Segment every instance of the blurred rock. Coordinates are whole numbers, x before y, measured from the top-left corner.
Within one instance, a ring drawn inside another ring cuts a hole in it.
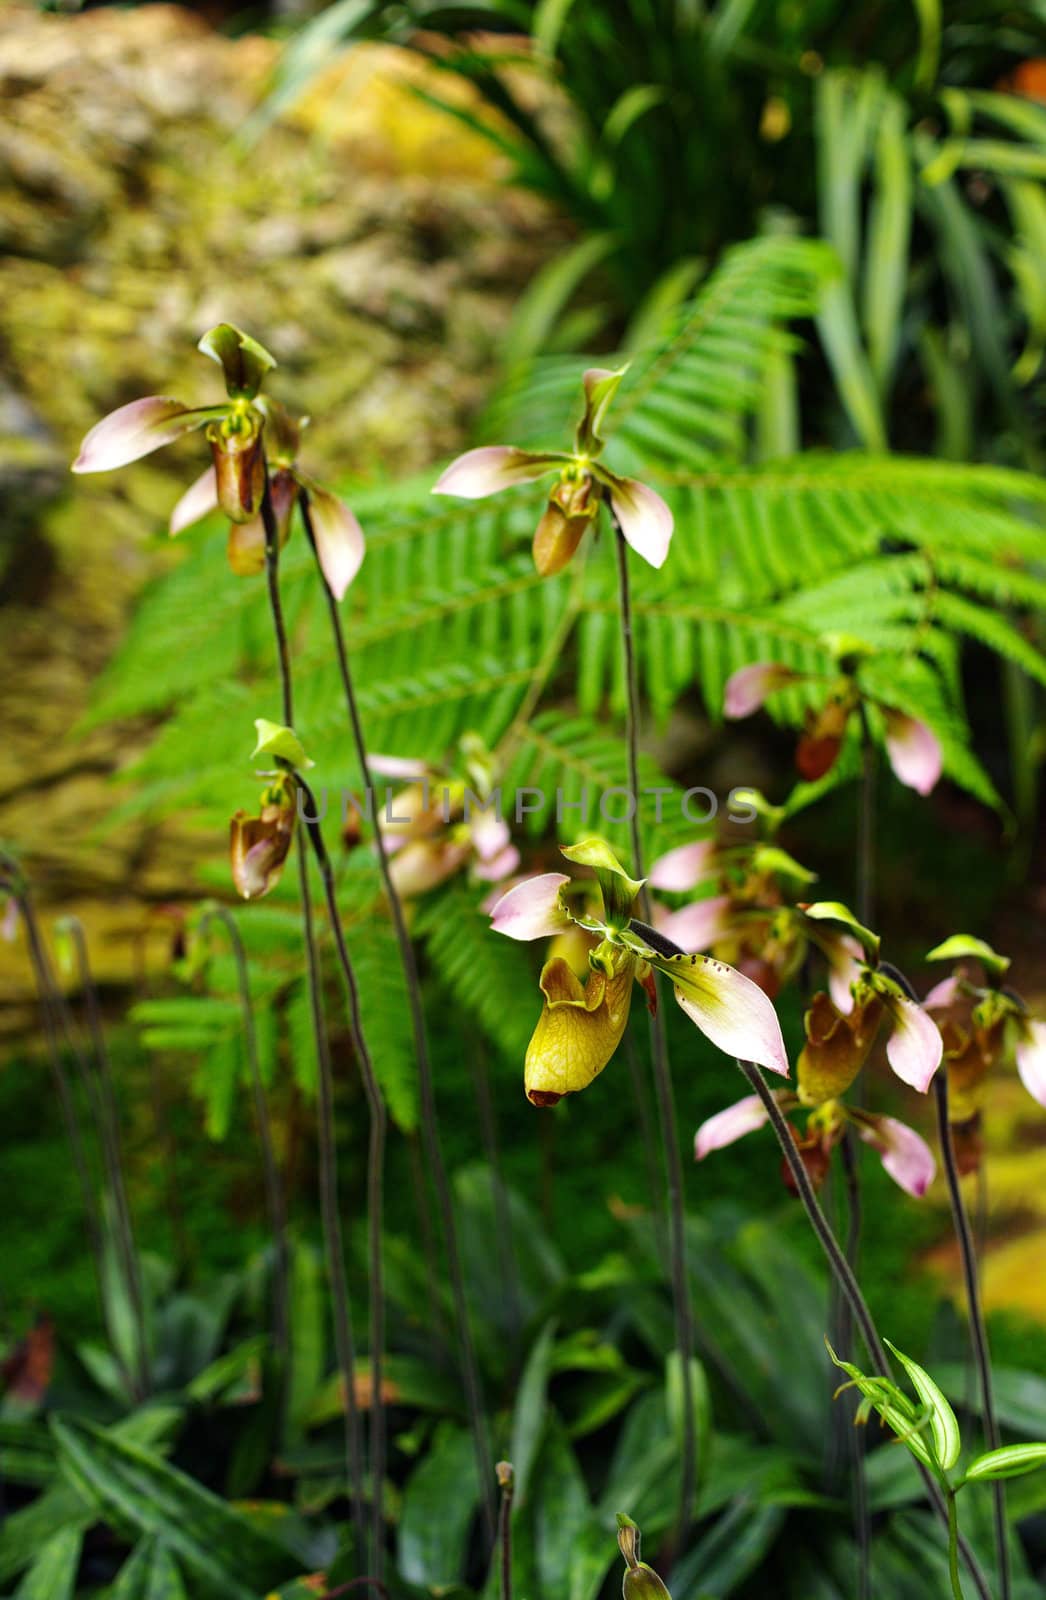
[[[0,610],[5,666],[0,686],[0,837],[17,842],[46,903],[75,900],[99,935],[102,980],[130,973],[129,905],[178,893],[192,844],[136,818],[100,838],[96,827],[110,812],[118,739],[108,730],[70,737],[143,582],[180,556],[163,534],[164,519],[198,457],[190,448],[173,448],[112,477],[70,480],[64,471],[84,431],[110,408],[149,391],[216,399],[218,374],[193,348],[206,327],[228,318],[260,336],[280,361],[272,391],[311,416],[308,462],[321,475],[408,473],[457,448],[496,364],[498,340],[518,293],[563,236],[539,204],[504,187],[504,163],[481,138],[412,93],[425,64],[383,47],[359,46],[334,63],[293,112],[248,144],[240,136],[263,94],[278,48],[268,39],[220,37],[193,11],[164,5],[56,17],[16,3],[0,11],[0,356],[5,374],[0,392]],[[25,998],[26,970],[21,949],[0,946],[0,1004]],[[120,927],[105,935],[108,905]]]

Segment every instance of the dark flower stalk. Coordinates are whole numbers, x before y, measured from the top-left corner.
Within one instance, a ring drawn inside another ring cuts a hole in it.
[[[135,1356],[134,1392],[138,1400],[144,1399],[150,1388],[149,1354],[141,1276],[130,1211],[120,1143],[119,1120],[113,1082],[113,1074],[97,992],[93,979],[83,925],[77,917],[68,917],[62,920],[70,935],[77,962],[79,983],[83,992],[96,1073],[92,1088],[92,1101],[99,1130],[107,1183],[113,1206],[114,1231],[134,1326]]]
[[[891,1378],[891,1372],[883,1345],[857,1280],[824,1214],[784,1117],[757,1065],[738,1059],[739,1069],[763,1104],[811,1226],[827,1258],[829,1266],[849,1305],[876,1372],[880,1377]],[[993,1600],[987,1580],[967,1540],[960,1533],[957,1539],[958,1549],[981,1600]],[[939,1485],[928,1470],[917,1462],[927,1495],[938,1517],[949,1529],[949,1511]]]
[[[208,907],[201,918],[199,928],[201,937],[212,922],[220,922],[227,934],[235,963],[241,1004],[246,1052],[262,1159],[267,1208],[274,1249],[273,1324],[275,1346],[285,1365],[290,1355],[291,1321],[289,1279],[289,1250],[286,1200],[275,1150],[267,1095],[260,1067],[255,1019],[246,954],[236,919],[225,906]]]
[[[366,1559],[366,1527],[363,1508],[363,1477],[360,1426],[355,1390],[355,1360],[338,1201],[336,1136],[333,1103],[333,1079],[324,1014],[307,864],[303,850],[298,852],[299,880],[311,1010],[318,1065],[321,1212],[333,1311],[336,1358],[344,1389],[347,1471],[351,1488],[361,1563]],[[383,1497],[384,1420],[380,1378],[384,1330],[382,1254],[382,1168],[374,1168],[375,1142],[380,1155],[385,1144],[382,1106],[376,1140],[373,1112],[368,1177],[368,1201],[377,1194],[377,1207],[368,1209],[371,1273],[370,1279],[372,1391],[371,1404],[372,1514],[373,1559],[379,1581],[384,1548]],[[266,577],[278,660],[284,725],[293,726],[293,679],[279,587],[279,530],[273,508],[268,472],[266,467],[261,509],[265,538]],[[366,1086],[373,1076],[355,1004],[353,1038]],[[347,951],[343,953],[352,995],[356,990]],[[331,922],[338,935],[342,929],[335,902]],[[317,823],[309,827],[310,839],[323,843]],[[376,1460],[382,1470],[373,1471]]]
[[[434,1085],[416,958],[400,897],[392,877],[386,845],[380,828],[375,827],[374,834],[380,874],[391,914],[406,983],[418,1070],[422,1124],[426,1154],[436,1191],[460,1343],[462,1376],[476,1457],[488,1541],[495,1536],[495,1514],[492,1465],[478,1367],[469,1317],[450,1186],[440,1140]],[[320,571],[357,760],[365,790],[371,790],[368,756],[337,600]],[[303,491],[299,502],[306,535],[316,553],[316,539],[308,491]]]
[[[934,1089],[939,1139],[949,1195],[954,1230],[960,1251],[970,1325],[971,1342],[978,1378],[986,1443],[989,1450],[1000,1448],[1001,1439],[995,1410],[990,1352],[979,1286],[979,1277],[975,1241],[964,1199],[948,1111],[948,1072],[942,1067],[935,1077]],[[1005,1486],[1003,1479],[992,1479],[994,1531],[999,1573],[1000,1600],[1010,1600],[1011,1580],[1007,1528]]]
[[[691,1375],[694,1338],[687,1269],[683,1180],[676,1113],[663,1012],[659,1008],[650,1018],[651,1053],[666,1173],[670,1231],[670,1270],[676,1337],[681,1357],[683,1441],[678,1519],[675,1534],[679,1547],[684,1546],[691,1518],[696,1472],[696,1427]],[[627,698],[626,735],[629,789],[633,801],[630,811],[632,870],[638,879],[643,879],[643,853],[639,822],[638,729],[639,702],[626,541],[616,515],[610,507],[618,567],[620,620]],[[639,891],[643,921],[650,922],[649,898],[645,889]]]

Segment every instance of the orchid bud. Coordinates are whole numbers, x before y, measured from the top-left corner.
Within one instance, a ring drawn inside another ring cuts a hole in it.
[[[572,558],[584,534],[596,516],[599,502],[593,491],[593,479],[585,472],[578,479],[562,479],[551,492],[547,507],[539,522],[533,541],[533,555],[536,569],[541,576],[551,576],[562,570]]]
[[[663,1581],[653,1568],[639,1560],[640,1531],[637,1525],[623,1513],[617,1513],[618,1541],[626,1566],[622,1584],[623,1600],[671,1600],[670,1593]]]
[[[294,782],[288,778],[280,778],[262,793],[259,817],[250,817],[242,809],[236,812],[230,822],[230,855],[232,879],[239,894],[245,899],[257,899],[268,893],[278,882],[292,843],[296,814]]]

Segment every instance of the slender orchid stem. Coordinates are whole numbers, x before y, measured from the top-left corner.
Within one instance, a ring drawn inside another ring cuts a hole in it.
[[[361,1429],[355,1389],[355,1357],[338,1199],[336,1131],[334,1121],[333,1082],[306,857],[298,851],[299,881],[312,1022],[318,1062],[318,1114],[321,1214],[332,1305],[336,1360],[344,1390],[344,1417],[347,1471],[361,1564],[366,1562],[367,1538],[364,1504]],[[261,513],[265,535],[265,562],[269,601],[277,652],[284,724],[293,725],[293,684],[290,655],[279,587],[279,532],[272,504],[270,481],[266,465]],[[380,1237],[381,1206],[376,1216],[369,1214],[372,1249],[377,1232],[379,1276],[370,1278],[372,1359],[379,1373],[383,1315]],[[375,1538],[374,1561],[380,1566],[384,1547],[382,1511],[383,1473],[373,1475],[372,1513]],[[380,1381],[372,1386],[372,1459],[375,1439],[384,1438]],[[380,1339],[373,1341],[376,1326]]]
[[[4,852],[0,852],[0,883],[16,903],[26,931],[28,951],[39,998],[51,1070],[63,1123],[80,1189],[88,1240],[94,1265],[100,1308],[111,1342],[116,1349],[105,1291],[105,1267],[102,1224],[83,1135],[72,1090],[63,1060],[60,1034],[63,1030],[75,1054],[75,1043],[63,1014],[64,1005],[54,977],[40,931],[29,887],[17,863]],[[86,1078],[86,1064],[80,1061],[81,1070]]]
[[[307,856],[300,850],[297,857],[311,1019],[317,1057],[318,1118],[321,1216],[332,1307],[336,1363],[344,1393],[343,1422],[347,1471],[360,1564],[366,1563],[367,1535],[364,1489],[362,1427],[355,1383],[355,1350],[350,1303],[344,1263],[344,1246],[339,1209],[333,1073],[322,995],[322,984],[315,934]]]
[[[291,1321],[289,1279],[289,1249],[286,1198],[275,1151],[268,1099],[261,1070],[248,964],[241,934],[235,918],[226,906],[217,906],[206,909],[200,921],[201,936],[213,921],[220,922],[227,934],[236,967],[247,1061],[262,1159],[267,1208],[274,1249],[273,1314],[274,1345],[285,1366],[290,1356]]]
[[[954,1490],[948,1490],[946,1495],[948,1519],[949,1576],[954,1600],[964,1600],[958,1565],[958,1527],[956,1494]]]
[[[867,927],[872,925],[874,913],[875,875],[877,753],[863,699],[858,705],[861,734],[861,760],[862,766],[859,799],[856,895],[856,909],[858,920]]]
[[[100,1133],[107,1183],[113,1206],[114,1231],[131,1312],[135,1344],[134,1364],[136,1397],[140,1400],[148,1395],[150,1384],[149,1354],[140,1266],[135,1241],[123,1165],[113,1073],[97,991],[93,980],[84,928],[78,917],[68,917],[63,920],[70,933],[77,962],[79,983],[83,992],[95,1067],[95,1114]]]
[[[476,1458],[488,1543],[495,1538],[496,1522],[492,1465],[477,1358],[469,1316],[451,1189],[441,1146],[433,1076],[416,958],[401,899],[392,876],[385,842],[379,826],[373,828],[380,874],[393,923],[407,989],[418,1071],[423,1137],[439,1208],[460,1344],[462,1378]],[[325,594],[346,705],[364,790],[372,794],[367,748],[337,603],[316,560]],[[316,543],[308,495],[304,490],[299,498],[303,524],[315,555]]]
[[[681,1357],[683,1434],[678,1523],[675,1533],[678,1547],[684,1546],[691,1518],[696,1476],[696,1422],[691,1377],[694,1337],[686,1258],[686,1229],[678,1129],[663,1010],[659,1007],[650,1019],[651,1052],[666,1171],[670,1232],[670,1266],[676,1337]],[[639,813],[638,740],[639,700],[626,540],[612,511],[619,582],[619,609],[627,701],[626,736],[629,786],[632,869],[637,878],[643,878],[644,870]],[[646,922],[650,921],[649,897],[644,887],[640,897],[641,914]]]
[[[514,1472],[511,1462],[499,1462],[496,1470],[501,1489],[498,1523],[498,1544],[500,1556],[499,1575],[499,1600],[513,1600],[512,1572],[511,1518],[514,1487]]]
[[[962,1192],[960,1175],[949,1121],[947,1071],[942,1067],[933,1080],[939,1139],[949,1195],[954,1230],[960,1250],[970,1326],[971,1341],[978,1377],[986,1442],[989,1450],[999,1448],[1001,1440],[995,1408],[990,1352],[980,1293],[976,1251],[972,1228]],[[996,1478],[992,1482],[994,1527],[1001,1600],[1010,1600],[1011,1581],[1007,1527],[1005,1484]]]
[[[359,990],[339,911],[333,867],[325,845],[312,792],[299,774],[295,777],[309,807],[302,820],[319,870],[327,911],[346,994],[351,1038],[361,1075],[370,1119],[367,1174],[370,1300],[371,1428],[372,1526],[374,1543],[372,1562],[376,1577],[382,1578],[384,1550],[383,1494],[385,1462],[384,1377],[384,1281],[382,1237],[384,1200],[383,1182],[387,1124],[386,1110],[364,1030]]]
[[[850,1431],[850,1452],[853,1478],[854,1516],[858,1548],[858,1600],[866,1600],[870,1592],[870,1554],[871,1536],[864,1454],[860,1429],[853,1427]],[[846,1180],[848,1221],[845,1256],[856,1278],[859,1258],[862,1227],[862,1204],[856,1144],[851,1128],[848,1124],[841,1147],[841,1156]],[[844,1301],[839,1319],[840,1352],[844,1360],[849,1358],[852,1335],[852,1319],[848,1305]]]
[[[876,1372],[882,1377],[892,1377],[884,1348],[854,1273],[824,1215],[786,1121],[759,1068],[752,1063],[739,1060],[738,1067],[763,1104],[809,1221],[850,1306]],[[958,1549],[977,1589],[979,1600],[993,1600],[987,1581],[970,1545],[961,1534],[957,1534]],[[947,1527],[949,1518],[944,1495],[935,1478],[921,1463],[915,1462],[928,1497],[936,1512]]]

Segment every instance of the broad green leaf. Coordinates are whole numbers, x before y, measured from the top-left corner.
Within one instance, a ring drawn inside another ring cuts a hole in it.
[[[512,1429],[510,1455],[515,1475],[515,1501],[519,1506],[526,1503],[531,1473],[540,1445],[545,1424],[548,1382],[555,1339],[556,1323],[551,1319],[543,1327],[532,1347],[517,1390]]]
[[[976,1457],[967,1468],[964,1481],[975,1481],[983,1479],[1001,1479],[1014,1477],[1046,1467],[1046,1443],[1029,1443],[1008,1446],[993,1450]]]
[[[961,1452],[961,1436],[956,1415],[936,1382],[922,1367],[886,1339],[884,1342],[906,1371],[922,1403],[929,1408],[931,1435],[938,1464],[946,1471],[955,1465]]]
[[[445,1422],[438,1428],[431,1447],[406,1484],[401,1512],[398,1559],[399,1571],[406,1582],[434,1591],[455,1587],[463,1582],[467,1535],[480,1494],[474,1446],[470,1432]]]
[[[169,1549],[164,1544],[157,1544],[152,1554],[143,1600],[188,1600],[187,1592],[177,1565]]]
[[[15,1600],[72,1600],[80,1560],[83,1532],[75,1523],[55,1534],[43,1545],[16,1592]]]
[[[248,1520],[214,1494],[149,1451],[122,1440],[94,1424],[56,1416],[51,1423],[62,1468],[78,1491],[96,1507],[99,1518],[123,1533],[156,1535],[201,1581],[224,1590],[225,1600],[255,1600],[255,1590],[264,1592],[293,1573],[297,1564],[287,1549],[259,1531]]]

